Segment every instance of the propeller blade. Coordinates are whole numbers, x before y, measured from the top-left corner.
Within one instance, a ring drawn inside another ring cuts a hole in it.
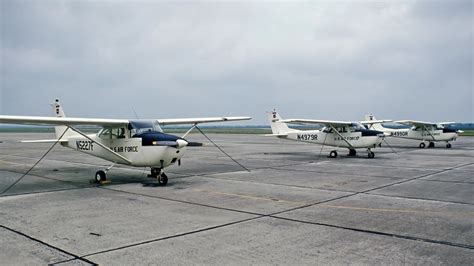
[[[187,146],[188,146],[189,143],[186,141],[182,139],[178,139],[175,141],[154,141],[153,144],[157,146],[166,146],[170,147],[181,148]]]

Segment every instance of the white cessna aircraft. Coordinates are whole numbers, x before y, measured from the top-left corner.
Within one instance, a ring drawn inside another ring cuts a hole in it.
[[[420,148],[425,148],[426,146],[425,142],[429,142],[429,147],[434,147],[434,141],[446,141],[446,148],[451,148],[451,143],[448,141],[455,141],[456,139],[462,131],[448,128],[445,126],[453,122],[440,123],[424,122],[420,121],[406,120],[393,121],[397,123],[409,126],[411,128],[393,129],[384,127],[381,121],[385,120],[376,120],[373,115],[366,115],[365,118],[368,122],[369,128],[370,128],[384,132],[387,136],[401,138],[419,140],[423,141],[419,145]]]
[[[29,143],[54,143],[59,142],[62,146],[67,147],[113,162],[111,166],[104,170],[96,171],[95,178],[96,182],[106,181],[106,174],[116,163],[138,167],[151,167],[151,177],[156,177],[160,185],[166,185],[168,179],[163,169],[177,162],[179,163],[189,143],[183,138],[201,123],[235,121],[252,119],[248,117],[220,117],[198,118],[170,119],[144,120],[106,119],[80,118],[66,118],[58,99],[53,105],[54,111],[57,117],[15,116],[0,115],[0,123],[42,125],[55,125],[56,139],[47,140],[23,141]],[[194,125],[181,137],[163,133],[160,125],[168,125],[187,124]],[[79,125],[93,125],[103,127],[98,133],[88,135],[74,127]]]
[[[349,148],[349,156],[356,156],[356,148],[366,148],[368,152],[368,158],[374,158],[374,153],[370,150],[381,143],[384,137],[383,132],[367,129],[362,125],[366,121],[358,122],[332,121],[326,120],[291,119],[287,119],[283,120],[275,110],[268,113],[271,124],[272,134],[266,136],[275,136],[279,138],[331,146]],[[301,124],[317,124],[326,126],[320,130],[304,130],[290,129],[286,123]],[[337,150],[332,150],[328,156],[332,158],[337,158]]]

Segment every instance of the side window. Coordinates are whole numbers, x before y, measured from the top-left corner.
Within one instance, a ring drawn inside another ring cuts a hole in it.
[[[118,128],[118,138],[123,138],[127,137],[125,135],[125,128]]]
[[[104,129],[99,133],[99,137],[103,139],[119,139],[126,138],[126,134],[125,136],[126,131],[125,128],[112,128],[114,129],[107,128],[109,129]]]
[[[99,135],[100,138],[105,139],[110,139],[111,137],[111,129],[103,129]]]

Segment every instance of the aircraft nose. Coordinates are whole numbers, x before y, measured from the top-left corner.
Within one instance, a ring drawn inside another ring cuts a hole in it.
[[[178,139],[176,140],[177,146],[177,148],[182,148],[188,145],[188,142],[186,140],[182,139]]]

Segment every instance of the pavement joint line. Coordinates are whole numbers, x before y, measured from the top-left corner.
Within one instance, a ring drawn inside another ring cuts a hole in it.
[[[47,243],[43,241],[33,237],[21,232],[0,224],[0,228],[2,228],[13,233],[20,235],[28,239],[58,251],[74,258],[71,260],[79,260],[92,265],[98,265],[98,264],[74,254],[65,250]]]
[[[99,187],[105,189],[122,193],[126,193],[155,198],[172,201],[175,201],[190,204],[203,206],[212,208],[245,213],[258,216],[255,217],[218,226],[209,228],[167,237],[133,244],[121,247],[98,252],[82,256],[78,259],[84,259],[85,257],[122,249],[139,245],[141,245],[168,239],[210,230],[243,222],[268,217],[303,223],[325,226],[348,230],[356,231],[365,233],[382,235],[385,236],[396,237],[410,240],[414,240],[446,245],[470,249],[474,249],[474,247],[468,245],[453,243],[445,241],[440,241],[420,238],[409,236],[398,235],[376,231],[366,230],[347,227],[343,227],[335,225],[320,223],[309,222],[285,218],[276,216],[277,215],[291,211],[321,204],[359,194],[361,193],[357,193],[351,194],[306,205],[295,208],[266,215],[256,213],[248,212],[202,204],[176,200],[166,198],[131,192]],[[56,263],[57,264],[75,260],[77,259],[71,259],[69,260]]]
[[[371,195],[388,197],[393,198],[397,198],[414,200],[427,201],[437,202],[446,203],[456,204],[469,205],[474,206],[474,204],[472,203],[462,202],[454,201],[450,201],[435,199],[425,198],[421,198],[405,196],[392,195],[375,193],[365,193],[363,194]]]
[[[219,228],[244,222],[264,218],[271,218],[296,222],[342,229],[343,230],[349,230],[363,233],[372,234],[416,241],[422,241],[428,243],[452,246],[461,248],[474,249],[474,246],[444,241],[435,240],[410,236],[401,235],[371,230],[366,230],[323,223],[311,222],[287,218],[276,216],[281,214],[299,209],[302,209],[310,206],[321,205],[325,203],[353,196],[360,193],[355,193],[313,203],[270,214],[262,214],[242,211],[218,207],[209,205],[204,205],[207,207],[228,210],[226,211],[242,212],[258,216],[220,226],[185,233],[163,238],[133,244],[121,247],[98,252],[82,256],[85,257],[105,253],[117,250],[158,241],[174,238]],[[159,197],[124,191],[120,191],[114,190],[114,191],[133,194],[148,197],[164,199]],[[178,200],[163,198],[167,200],[203,206],[203,204],[186,202]]]
[[[235,221],[223,224],[191,231],[179,234],[148,240],[123,246],[104,250],[84,255],[79,258],[85,259],[83,258],[88,257],[111,252],[124,249],[143,245],[157,242],[165,240],[172,239],[189,235],[208,231],[234,225],[262,218],[262,216],[256,216],[258,217],[253,217]],[[63,261],[58,263],[68,262],[73,260]]]
[[[360,174],[344,173],[340,173],[325,171],[308,170],[300,169],[278,169],[278,167],[276,168],[271,168],[272,170],[281,171],[301,172],[312,173],[326,174],[345,175],[349,176],[368,177],[382,178],[389,179],[395,179],[393,178],[401,179],[405,179],[402,177],[393,177],[387,176],[369,175],[365,174],[365,175]]]
[[[474,184],[474,182],[464,181],[452,181],[444,180],[428,179],[421,179],[418,181],[429,182],[439,182],[444,183],[461,184]]]
[[[110,188],[108,187],[96,187],[98,188],[115,192],[128,194],[151,198],[163,200],[174,202],[176,202],[198,206],[221,210],[228,211],[236,212],[245,214],[261,216],[266,214],[264,214],[234,209],[216,206],[188,201],[157,196],[140,193]]]
[[[189,176],[192,177],[200,177],[214,179],[229,181],[245,183],[260,184],[270,185],[286,187],[297,188],[306,189],[319,190],[335,192],[355,193],[358,191],[344,190],[336,189],[322,188],[306,186],[294,185],[283,184],[270,182],[260,182],[249,180],[244,180],[225,178],[217,177],[210,175],[202,174],[204,175],[199,175]]]
[[[409,240],[426,242],[427,243],[443,245],[461,248],[467,249],[474,250],[474,246],[472,245],[457,243],[446,241],[430,239],[398,234],[388,233],[382,232],[380,231],[368,230],[356,228],[342,226],[323,223],[305,221],[294,219],[275,216],[277,217],[271,216],[269,217],[294,222],[304,223],[307,224],[323,226],[347,230],[358,232],[378,235],[392,237]]]
[[[445,169],[436,171],[431,173],[421,175],[410,179],[406,179],[401,181],[375,188],[367,190],[360,192],[361,193],[367,193],[372,191],[377,190],[395,185],[396,185],[412,181],[426,177],[441,173],[453,170],[457,168],[466,166],[474,164],[474,163],[466,163],[468,164],[464,164],[453,167],[448,170]]]
[[[373,177],[377,178],[394,179],[394,178],[401,179],[407,179],[409,178],[397,177],[384,176],[372,175],[364,175],[358,174],[344,173],[340,173],[325,171],[318,171],[299,169],[278,169],[278,167],[276,168],[272,168],[272,170],[281,171],[281,170],[286,171],[290,171],[314,173],[329,174],[344,175],[362,177]],[[474,184],[474,182],[460,181],[452,181],[442,180],[424,179],[420,179],[420,181],[435,182],[457,183],[468,184]],[[447,171],[450,170],[455,170],[454,169],[447,169],[442,169]]]

